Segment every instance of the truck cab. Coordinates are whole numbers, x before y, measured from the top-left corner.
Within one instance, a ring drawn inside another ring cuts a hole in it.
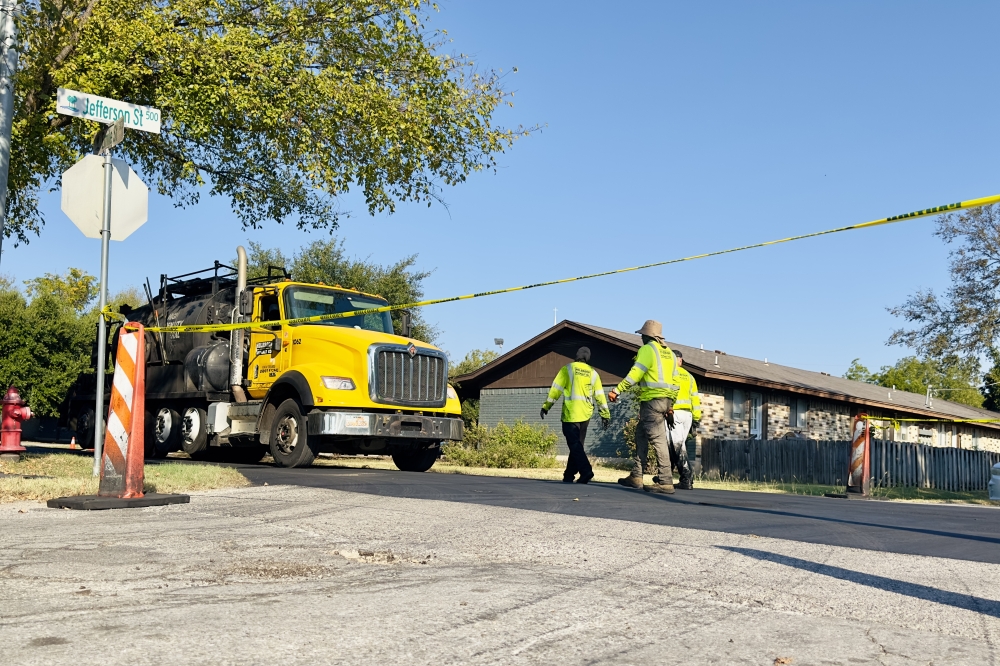
[[[319,452],[390,455],[400,470],[427,471],[439,455],[442,442],[462,440],[463,425],[458,397],[448,382],[448,357],[436,347],[410,337],[407,315],[397,333],[390,312],[370,312],[388,304],[382,297],[343,287],[294,281],[282,270],[278,277],[246,279],[245,254],[240,247],[237,269],[216,262],[213,275],[191,274],[177,278],[162,277],[159,295],[149,294],[149,304],[130,312],[128,318],[149,327],[241,322],[249,327],[238,331],[147,332],[146,417],[147,456],[158,457],[180,448],[195,458],[212,458],[236,461],[258,461],[269,452],[278,465],[292,467],[309,466]],[[78,416],[85,408],[88,391],[73,391]],[[336,314],[347,315],[332,319],[314,319]]]

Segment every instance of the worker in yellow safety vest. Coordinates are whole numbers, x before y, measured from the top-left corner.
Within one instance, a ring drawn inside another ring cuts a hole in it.
[[[639,331],[643,343],[628,374],[608,396],[611,402],[615,402],[619,394],[638,383],[639,388],[639,421],[635,433],[636,455],[631,474],[618,480],[619,484],[632,488],[643,488],[643,472],[647,462],[649,444],[657,452],[659,481],[644,489],[653,493],[670,494],[674,492],[670,462],[670,453],[666,428],[674,426],[674,402],[678,395],[679,388],[674,377],[676,368],[674,355],[662,337],[662,325],[654,320],[647,320]]]
[[[693,474],[687,458],[686,440],[690,432],[696,429],[702,417],[701,401],[695,379],[683,366],[683,354],[679,349],[673,349],[676,362],[675,380],[679,387],[678,396],[674,403],[674,424],[668,430],[671,466],[677,469],[679,477],[677,488],[690,490],[693,486]],[[654,478],[654,483],[658,483],[658,478]]]
[[[567,465],[563,477],[563,483],[572,483],[578,473],[577,483],[586,484],[595,476],[584,447],[587,428],[593,414],[595,399],[598,405],[604,430],[610,425],[610,411],[598,373],[589,364],[591,353],[588,347],[580,347],[576,353],[575,361],[561,368],[554,380],[540,414],[542,420],[559,397],[563,396],[562,417],[562,428],[569,450]]]

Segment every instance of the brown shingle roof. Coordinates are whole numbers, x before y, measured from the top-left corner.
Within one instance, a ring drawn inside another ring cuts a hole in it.
[[[876,407],[886,412],[903,411],[933,418],[974,419],[1000,419],[1000,413],[934,398],[932,408],[925,407],[926,396],[902,391],[892,391],[888,388],[777,364],[696,348],[668,341],[669,346],[682,352],[686,364],[702,371],[706,378],[745,382],[768,388],[786,390]],[[642,343],[639,335],[569,321],[580,329],[588,329],[638,348]],[[983,424],[988,427],[1000,427],[1000,424]]]

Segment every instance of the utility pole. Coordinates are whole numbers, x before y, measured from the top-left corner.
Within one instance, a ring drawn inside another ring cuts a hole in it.
[[[14,15],[17,9],[17,0],[0,0],[0,47],[4,51],[0,56],[0,258],[2,258],[2,245],[6,223],[6,209],[8,178],[11,149],[12,122],[14,110],[14,99],[13,86],[19,58],[16,29]]]

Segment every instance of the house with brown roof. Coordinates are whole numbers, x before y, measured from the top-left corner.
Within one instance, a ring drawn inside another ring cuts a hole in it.
[[[881,438],[947,447],[1000,451],[1000,422],[968,423],[960,421],[1000,418],[1000,414],[936,398],[928,402],[927,397],[769,362],[669,342],[670,347],[682,351],[685,366],[697,380],[704,413],[698,437],[717,439],[764,439],[797,438],[824,440],[849,440],[853,417],[861,412],[883,420],[873,422]],[[641,344],[640,336],[572,321],[563,321],[472,373],[453,378],[461,398],[480,400],[480,422],[490,426],[522,419],[527,423],[544,423],[559,433],[559,410],[555,408],[543,422],[538,412],[560,367],[572,361],[577,347],[588,346],[592,353],[591,365],[598,371],[606,390],[618,383],[628,371]],[[588,451],[604,458],[624,455],[623,426],[631,416],[629,404],[612,405],[612,427],[602,432],[596,411],[588,433]],[[559,438],[560,453],[566,454],[564,442]]]

